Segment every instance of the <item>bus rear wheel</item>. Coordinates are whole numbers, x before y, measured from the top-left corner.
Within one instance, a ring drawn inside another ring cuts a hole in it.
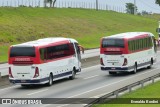
[[[47,85],[50,86],[53,84],[53,75],[51,73],[49,77],[49,83],[48,81]]]
[[[72,76],[69,77],[70,81],[71,80],[75,79],[75,76],[76,72],[74,68],[72,71]]]
[[[131,72],[134,74],[136,74],[137,70],[137,64],[134,65],[134,70]]]

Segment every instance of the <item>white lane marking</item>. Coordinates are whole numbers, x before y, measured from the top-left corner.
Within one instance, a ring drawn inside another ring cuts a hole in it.
[[[75,95],[69,97],[67,98],[72,98],[77,96],[85,94],[99,89],[110,86],[117,83],[127,80],[136,76],[143,75],[147,73],[152,72],[159,69],[160,68],[155,68],[157,69],[150,70],[150,71],[139,74],[135,75],[132,76],[121,80],[116,82],[114,82],[110,84],[105,85],[100,87],[98,87],[94,89],[89,90],[85,92]]]
[[[72,104],[63,104],[65,105],[56,106],[58,107],[62,107],[67,106]]]
[[[90,79],[98,76],[100,75],[95,75],[93,76],[91,76],[83,79]]]
[[[90,69],[94,69],[101,66],[100,65],[100,64],[92,66],[85,68],[83,68],[81,73],[91,72],[90,71]]]
[[[12,88],[17,87],[16,84],[15,86],[11,86],[6,88],[0,89],[0,91],[5,91],[3,90],[7,91],[5,90]]]
[[[26,95],[31,95],[43,92],[48,90],[49,89],[45,89],[43,90],[38,91],[31,93],[30,93]]]
[[[52,105],[50,104],[46,104],[43,106],[40,107],[46,107]]]

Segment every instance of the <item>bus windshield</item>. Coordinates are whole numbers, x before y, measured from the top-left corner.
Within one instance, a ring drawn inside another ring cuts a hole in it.
[[[12,47],[10,51],[10,57],[24,56],[33,57],[35,57],[35,48],[33,47]]]
[[[124,40],[122,39],[116,39],[108,38],[110,39],[106,38],[108,39],[103,39],[102,42],[102,48],[111,47],[117,47],[124,48]]]

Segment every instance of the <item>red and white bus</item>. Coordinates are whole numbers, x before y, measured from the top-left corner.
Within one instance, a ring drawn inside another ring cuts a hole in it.
[[[129,32],[127,33],[123,33],[110,36],[106,37],[103,37],[101,40],[100,50],[100,54],[101,70],[105,70],[109,71],[109,74],[115,74],[119,72],[131,72],[136,73],[138,69],[140,69],[146,67],[150,68],[156,60],[156,45],[155,38],[153,34],[148,32]]]
[[[9,79],[11,83],[17,84],[21,84],[22,86],[26,86],[29,84],[43,84],[47,83],[48,85],[52,85],[53,81],[68,77],[71,79],[74,79],[77,72],[81,71],[81,61],[80,63],[81,57],[80,53],[81,48],[76,40],[69,38],[43,38],[45,39],[41,39],[16,45],[11,46],[9,50],[9,58],[8,62],[10,67],[9,68]]]

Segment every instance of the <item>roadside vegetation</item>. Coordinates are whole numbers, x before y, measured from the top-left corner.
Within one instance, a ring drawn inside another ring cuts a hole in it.
[[[52,37],[69,37],[77,39],[79,43],[85,47],[86,49],[91,48],[95,48],[99,47],[99,42],[101,37],[123,32],[138,31],[144,31],[151,32],[156,35],[156,31],[154,30],[158,27],[157,19],[145,18],[147,17],[140,16],[136,16],[128,14],[114,12],[112,11],[104,11],[100,10],[100,11],[85,9],[61,8],[34,8],[20,7],[18,8],[0,7],[0,58],[0,62],[6,62],[7,60],[7,56],[8,48],[11,44],[15,44],[33,40],[41,38]]]
[[[121,98],[141,98],[143,101],[143,98],[154,98],[152,99],[156,98],[160,98],[159,88],[160,86],[160,81],[153,84],[149,84],[151,85],[146,86],[143,88],[141,88],[137,90],[130,93],[128,93],[120,97]],[[96,104],[98,105],[94,105],[91,107],[159,107],[159,104],[98,104],[100,105]],[[118,102],[118,99],[117,100]]]

